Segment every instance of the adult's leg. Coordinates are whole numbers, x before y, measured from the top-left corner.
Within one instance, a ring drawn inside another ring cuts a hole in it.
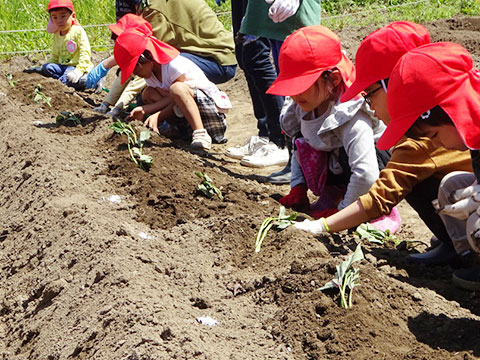
[[[181,55],[189,59],[197,65],[205,74],[208,79],[215,84],[219,84],[224,83],[233,78],[235,74],[236,70],[236,65],[224,66],[221,65],[212,58],[207,57],[203,57],[190,53],[182,52]]]

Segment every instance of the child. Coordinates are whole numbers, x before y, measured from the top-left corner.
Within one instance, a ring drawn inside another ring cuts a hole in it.
[[[59,80],[68,86],[74,87],[77,90],[84,90],[88,72],[94,67],[90,59],[91,55],[90,45],[86,33],[76,20],[73,4],[71,0],[50,0],[47,10],[50,15],[50,19],[51,23],[49,31],[54,32],[53,36],[52,55],[40,69],[33,68],[26,72],[39,72],[48,77],[52,77]]]
[[[431,265],[447,263],[456,256],[448,232],[430,202],[437,197],[440,180],[449,172],[457,170],[471,171],[471,162],[468,152],[452,151],[435,145],[427,138],[423,137],[418,140],[407,138],[392,150],[392,156],[385,169],[380,172],[380,177],[372,186],[367,194],[361,196],[357,202],[335,215],[326,219],[330,231],[340,231],[378,217],[389,214],[404,197],[416,211],[435,236],[441,241],[441,246],[436,249],[434,253],[408,255],[407,260]],[[426,28],[412,22],[395,22],[368,35],[359,46],[356,56],[356,64],[357,76],[355,81],[342,97],[342,101],[348,101],[360,91],[365,90],[365,97],[377,116],[387,124],[390,118],[387,109],[386,100],[388,79],[393,68],[400,57],[410,50],[430,42],[430,37]],[[415,165],[410,163],[415,159]]]
[[[379,164],[382,168],[390,156],[387,152],[377,153],[375,143],[385,128],[384,124],[370,116],[365,109],[363,99],[359,97],[345,104],[340,103],[340,97],[349,86],[354,78],[354,66],[342,51],[339,38],[327,28],[319,25],[301,28],[288,37],[281,47],[279,58],[280,74],[267,92],[273,94],[290,96],[294,101],[281,120],[282,128],[287,136],[295,138],[296,150],[292,159],[291,192],[280,200],[283,205],[311,214],[315,217],[326,216],[346,207],[367,191],[379,175]],[[306,194],[309,188],[319,197],[317,201],[311,208]]]
[[[158,132],[159,121],[170,119],[174,113],[180,118],[184,117],[193,131],[191,145],[192,149],[210,150],[212,139],[217,143],[226,141],[224,135],[226,128],[225,112],[231,105],[226,94],[222,93],[213,83],[209,81],[199,67],[190,60],[179,56],[179,51],[173,47],[151,36],[146,35],[134,29],[126,29],[117,39],[114,46],[114,55],[116,63],[121,67],[121,83],[126,81],[132,73],[146,79],[147,87],[142,95],[145,105],[134,108],[130,116],[138,120],[145,120],[145,125]],[[146,119],[146,115],[152,115]],[[182,120],[176,118],[177,122]]]
[[[110,88],[110,91],[100,105],[94,108],[94,111],[111,116],[115,119],[120,116],[122,112],[130,103],[145,87],[145,82],[143,78],[130,76],[122,85],[121,77],[117,76]],[[135,28],[146,35],[153,35],[152,28],[148,21],[137,15],[133,14],[127,14],[119,19],[117,23],[109,26],[116,39],[124,30],[130,28]],[[95,71],[101,71],[101,77],[105,76],[108,70],[104,67],[105,62],[109,64],[109,59],[105,59],[96,67],[92,71],[89,75],[87,81],[87,89],[89,86],[89,80]],[[115,106],[110,110],[111,104]],[[112,67],[116,63],[111,63]]]
[[[418,48],[403,56],[392,71],[387,102],[391,120],[384,134],[377,145],[381,148],[387,148],[397,143],[403,135],[429,137],[437,145],[452,149],[472,149],[472,164],[474,173],[454,173],[459,185],[480,180],[480,158],[476,150],[480,149],[480,72],[474,68],[472,59],[468,51],[458,44],[450,43],[437,43]],[[478,255],[480,251],[480,241],[474,235],[479,229],[478,214],[474,212],[461,228],[456,224],[451,227],[448,215],[443,217],[450,233],[456,250],[460,254],[472,251]],[[480,268],[458,269],[453,273],[453,280],[456,285],[469,290],[480,290]],[[439,194],[439,201],[442,200],[443,185],[452,180],[450,176],[442,182]]]

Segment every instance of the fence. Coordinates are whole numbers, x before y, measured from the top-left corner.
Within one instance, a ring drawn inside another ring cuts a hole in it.
[[[360,26],[374,23],[377,24],[382,24],[399,19],[416,21],[423,20],[432,20],[441,17],[448,17],[461,12],[464,1],[460,0],[454,5],[452,1],[432,0],[417,0],[419,1],[410,2],[394,5],[377,7],[375,8],[336,15],[322,17],[322,23],[327,26],[334,29],[346,26]],[[23,29],[21,30],[0,30],[0,36],[5,35],[11,36],[19,33],[24,34],[31,32],[36,32],[44,35],[46,29]],[[27,49],[29,50],[7,51],[0,52],[1,56],[36,53],[48,52],[52,49]],[[81,25],[88,31],[90,29],[101,29],[107,35],[99,37],[105,39],[109,38],[108,24],[99,24],[97,25]],[[93,44],[91,49],[107,49],[114,46],[110,43]],[[421,6],[427,3],[435,3],[436,7],[428,6],[423,8],[424,14],[416,11],[415,6]],[[217,16],[230,17],[230,12],[218,12]],[[398,9],[404,9],[403,13]],[[435,16],[435,10],[439,14]],[[410,13],[405,16],[405,12]],[[0,43],[6,43],[1,41]]]

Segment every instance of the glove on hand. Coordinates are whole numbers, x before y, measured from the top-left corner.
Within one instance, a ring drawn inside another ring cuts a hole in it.
[[[338,212],[338,209],[334,208],[330,208],[332,209],[318,210],[313,210],[310,215],[311,216],[316,219],[319,219],[323,217],[326,218]]]
[[[215,0],[215,1],[218,6],[222,6],[220,5],[225,2],[225,0]]]
[[[67,74],[67,78],[70,83],[74,84],[78,82],[81,76],[80,74],[79,74],[75,71],[71,71]]]
[[[467,239],[470,246],[476,253],[480,253],[480,220],[479,211],[477,208],[477,211],[471,214],[467,221],[466,226]]]
[[[296,13],[300,4],[300,0],[265,0],[267,4],[272,4],[269,9],[269,13],[268,14],[272,21],[276,23],[282,22]]]
[[[315,234],[328,233],[328,232],[325,228],[324,224],[322,220],[314,220],[314,221],[306,219],[302,222],[298,222],[292,225],[295,227],[295,228],[309,232],[313,234]]]
[[[105,68],[103,64],[105,60],[103,60],[100,64],[93,68],[88,75],[86,83],[86,89],[95,88],[97,87],[97,83],[104,77],[106,76],[109,70]]]
[[[310,210],[310,206],[309,201],[307,195],[307,188],[305,184],[299,184],[291,189],[289,194],[281,198],[279,201],[282,205],[288,208],[292,208],[294,210],[308,213]]]
[[[477,185],[476,182],[474,184],[463,189],[460,189],[453,192],[448,197],[450,202],[454,203],[466,198],[474,194],[475,193],[480,192],[480,185]]]
[[[439,211],[440,214],[444,214],[462,220],[468,219],[471,214],[479,208],[480,204],[480,192],[477,192],[467,198],[462,199],[451,205],[447,205]]]

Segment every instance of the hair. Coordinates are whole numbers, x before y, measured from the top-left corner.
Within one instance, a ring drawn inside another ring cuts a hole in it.
[[[437,105],[424,113],[416,119],[410,128],[406,131],[405,135],[410,138],[417,139],[422,136],[422,127],[426,125],[432,127],[446,125],[454,125],[451,119],[447,113],[440,107],[442,106]]]
[[[338,70],[335,66],[335,68],[330,69],[323,72],[320,77],[325,81],[328,92],[333,96],[335,100],[339,99],[341,95],[345,92],[346,88],[343,78],[339,84],[335,86],[331,75],[334,70]]]
[[[66,7],[57,7],[55,8],[49,10],[50,15],[53,11],[57,11],[63,9],[67,9],[72,15],[73,11],[70,8]]]

